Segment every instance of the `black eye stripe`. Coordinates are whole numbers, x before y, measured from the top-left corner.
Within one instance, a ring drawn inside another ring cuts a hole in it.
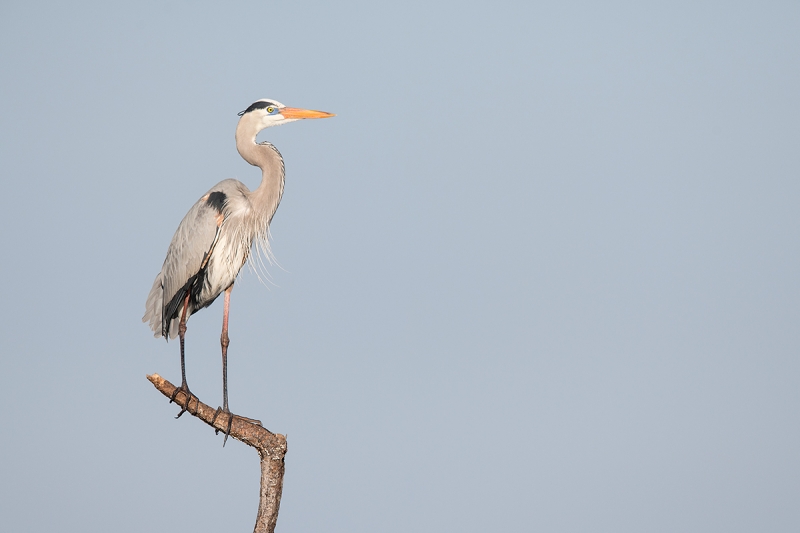
[[[268,107],[278,107],[275,103],[267,101],[257,101],[249,106],[248,108],[238,114],[239,117],[249,112],[253,111],[257,109],[264,109]]]

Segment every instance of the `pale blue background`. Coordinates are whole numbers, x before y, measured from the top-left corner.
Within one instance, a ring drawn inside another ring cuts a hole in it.
[[[172,420],[177,411],[144,378],[151,372],[179,381],[178,344],[154,340],[141,320],[145,298],[177,224],[191,204],[220,179],[236,177],[255,187],[260,175],[237,155],[232,138],[239,111],[260,97],[338,114],[333,120],[301,122],[265,132],[287,160],[286,192],[272,228],[279,267],[270,267],[271,285],[246,271],[232,294],[230,370],[231,407],[289,436],[289,455],[278,531],[375,532],[509,531],[598,532],[800,531],[800,338],[800,7],[796,2],[532,3],[427,2],[75,3],[6,2],[0,8],[0,144],[3,214],[0,386],[0,530],[33,532],[250,531],[255,517],[258,480],[257,455],[239,442],[228,443],[191,417]],[[219,336],[221,306],[218,302],[188,323],[189,385],[209,404],[221,403]]]

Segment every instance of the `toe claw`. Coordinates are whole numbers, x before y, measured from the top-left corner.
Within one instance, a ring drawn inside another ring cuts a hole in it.
[[[233,415],[230,413],[227,414],[229,415],[227,428],[224,440],[223,441],[223,447],[224,447],[231,430],[232,425]]]

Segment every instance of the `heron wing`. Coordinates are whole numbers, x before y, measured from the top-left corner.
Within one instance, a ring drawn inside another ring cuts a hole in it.
[[[221,204],[208,201],[213,190],[198,201],[188,212],[179,225],[172,239],[161,271],[157,276],[147,300],[146,311],[143,321],[148,321],[156,336],[175,336],[177,332],[171,326],[177,312],[183,303],[186,293],[191,287],[213,251],[223,217]]]

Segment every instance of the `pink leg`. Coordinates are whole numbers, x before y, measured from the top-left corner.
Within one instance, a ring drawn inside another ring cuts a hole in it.
[[[232,285],[225,290],[224,297],[223,324],[220,340],[221,339],[223,375],[223,406],[217,410],[212,418],[211,424],[213,425],[221,411],[228,415],[228,420],[223,446],[224,446],[230,433],[233,417],[228,408],[227,383],[227,349],[230,343],[228,332],[228,323],[230,300],[230,294],[234,285]]]
[[[228,332],[228,324],[230,300],[230,296],[233,286],[233,284],[225,290],[224,297],[223,323],[221,337],[223,376],[223,406],[222,408],[225,413],[229,412],[228,406],[227,383],[227,350],[230,343]]]
[[[223,447],[230,433],[232,422],[234,416],[230,411],[228,405],[227,382],[227,349],[230,343],[228,332],[228,325],[230,301],[230,296],[233,286],[233,284],[225,290],[224,297],[223,324],[220,340],[221,340],[223,373],[223,406],[217,410],[212,418],[211,423],[213,426],[220,412],[228,415],[227,427],[223,443]],[[257,420],[235,415],[239,418],[251,423],[261,426],[261,422]]]
[[[182,383],[181,388],[189,390],[188,389],[185,372],[185,362],[184,351],[186,327],[186,318],[190,294],[188,290],[185,298],[178,329],[180,342],[181,369],[182,371]]]

